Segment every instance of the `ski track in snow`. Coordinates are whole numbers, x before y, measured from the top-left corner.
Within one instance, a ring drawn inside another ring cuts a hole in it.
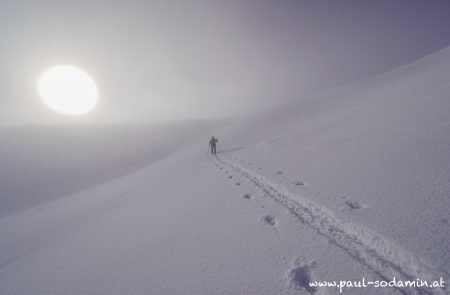
[[[284,187],[271,181],[265,177],[249,170],[240,165],[216,155],[217,156],[208,156],[220,170],[227,168],[227,176],[233,172],[243,179],[254,185],[279,205],[287,209],[290,214],[325,238],[332,244],[340,248],[357,261],[372,270],[383,280],[390,281],[395,277],[397,281],[402,281],[421,279],[429,282],[443,278],[445,282],[449,282],[448,274],[432,268],[386,238],[361,225],[342,221],[335,217],[331,211],[310,200],[294,194]],[[448,286],[446,290],[426,287],[418,287],[414,288],[397,288],[398,291],[404,294],[448,294]]]

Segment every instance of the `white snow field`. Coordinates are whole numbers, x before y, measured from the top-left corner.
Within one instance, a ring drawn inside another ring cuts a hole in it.
[[[148,127],[88,126],[57,127],[45,126],[1,129],[0,266],[0,295],[161,294],[340,294],[340,288],[312,286],[308,282],[323,281],[379,282],[384,281],[444,281],[444,288],[391,286],[343,287],[343,294],[450,294],[450,103],[450,47],[396,70],[317,95],[299,103],[239,118]],[[207,142],[214,133],[220,139],[217,157],[207,153]]]

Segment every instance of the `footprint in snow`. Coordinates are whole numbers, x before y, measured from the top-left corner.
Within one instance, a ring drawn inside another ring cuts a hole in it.
[[[276,218],[274,216],[270,215],[266,215],[261,218],[262,222],[266,223],[267,224],[272,226],[276,226],[277,222]]]
[[[300,258],[293,262],[289,271],[288,269],[287,276],[288,282],[290,287],[296,289],[300,290],[301,289],[306,290],[310,294],[314,294],[317,292],[317,288],[309,286],[309,284],[313,279],[312,277],[314,268],[316,268],[317,263],[313,261],[314,262],[305,262],[304,258]]]
[[[352,200],[344,198],[344,204],[339,207],[340,211],[350,211],[362,209],[368,207],[364,205],[357,201]]]
[[[356,201],[350,200],[346,200],[345,202],[345,206],[346,204],[350,209],[355,210],[360,209],[364,207],[363,205]]]

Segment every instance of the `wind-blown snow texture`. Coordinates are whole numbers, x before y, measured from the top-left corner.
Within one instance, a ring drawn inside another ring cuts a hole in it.
[[[339,289],[308,286],[311,280],[390,280],[395,276],[397,280],[450,280],[450,82],[450,47],[395,71],[321,94],[301,103],[231,120],[196,123],[154,128],[92,129],[77,127],[68,133],[65,128],[36,127],[32,129],[4,130],[0,147],[2,186],[0,206],[0,294],[338,294]],[[449,288],[370,288],[344,288],[344,294],[449,294]],[[207,143],[212,133],[220,139],[218,156],[207,155]]]

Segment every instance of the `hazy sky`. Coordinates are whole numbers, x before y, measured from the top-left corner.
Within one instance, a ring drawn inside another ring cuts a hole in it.
[[[115,1],[111,0],[69,1],[0,1],[0,124],[23,124],[68,121],[63,116],[52,112],[43,105],[37,95],[36,84],[39,75],[47,68],[60,63],[76,65],[89,73],[97,82],[100,93],[100,101],[95,111],[83,117],[73,118],[70,121],[125,122],[150,121],[164,119],[216,117],[251,112],[296,99],[309,94],[392,69],[450,45],[450,0],[327,0],[205,0]]]

